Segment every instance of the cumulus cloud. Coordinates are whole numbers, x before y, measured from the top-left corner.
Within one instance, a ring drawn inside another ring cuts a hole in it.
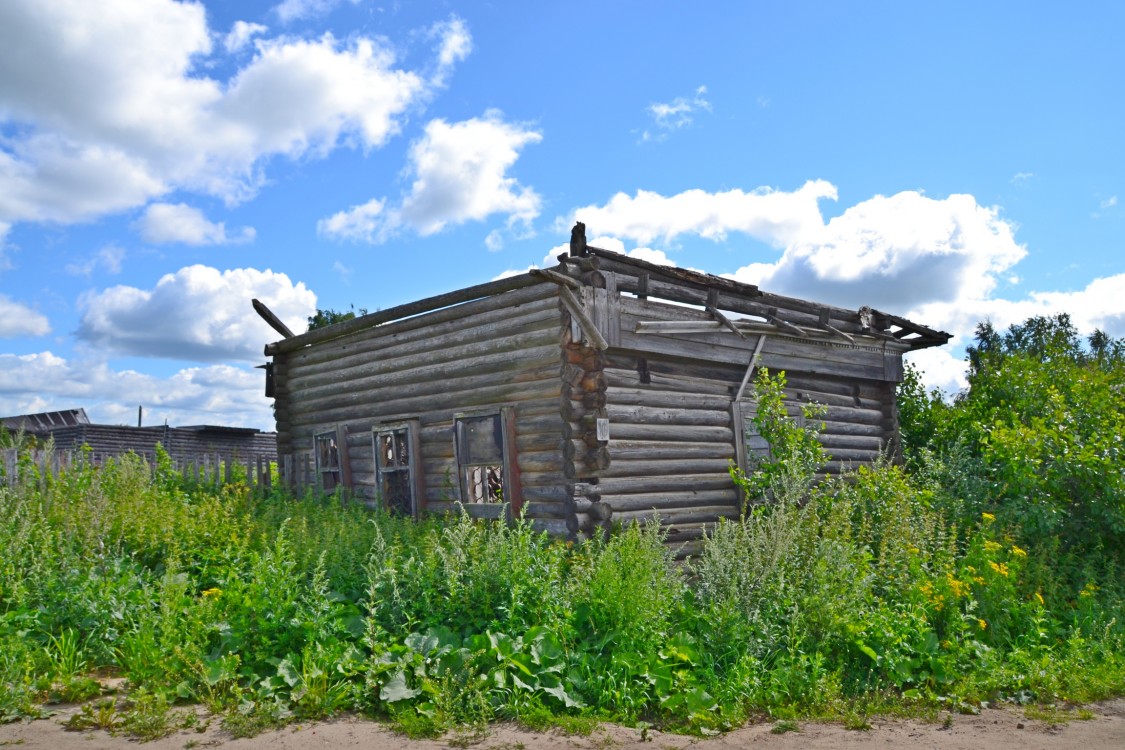
[[[1012,225],[1000,217],[998,209],[980,206],[971,195],[953,195],[939,201],[909,190],[889,197],[877,196],[847,209],[843,214],[828,221],[810,221],[788,239],[781,257],[777,262],[748,264],[733,274],[736,279],[782,293],[797,295],[854,308],[864,304],[906,312],[933,301],[984,299],[994,290],[998,276],[1026,256],[1026,247],[1016,242]]]
[[[162,277],[152,289],[118,286],[87,295],[81,300],[84,310],[77,336],[105,352],[126,355],[212,362],[236,360],[253,361],[260,359],[263,345],[277,338],[277,334],[253,311],[250,301],[257,297],[294,330],[300,332],[302,323],[316,310],[316,296],[301,283],[293,284],[285,274],[253,269],[222,270],[196,264]]]
[[[224,38],[224,47],[228,53],[234,53],[239,51],[248,45],[254,36],[262,35],[268,31],[267,27],[263,25],[239,20],[234,23],[230,31]]]
[[[791,192],[762,187],[748,192],[737,189],[715,193],[695,189],[669,196],[639,189],[634,197],[620,192],[602,206],[590,205],[576,209],[560,224],[569,227],[576,219],[609,235],[631,239],[643,246],[659,241],[669,245],[682,235],[693,235],[716,241],[724,241],[729,233],[743,233],[778,247],[784,247],[808,229],[824,224],[818,203],[823,198],[837,199],[836,187],[824,180],[814,180]]]
[[[436,70],[431,79],[432,84],[436,86],[444,86],[449,75],[457,64],[465,59],[472,52],[472,39],[466,24],[462,19],[455,16],[446,21],[436,24],[430,29],[430,36],[438,39],[437,60]]]
[[[13,338],[23,336],[42,336],[48,334],[51,330],[48,319],[43,315],[1,293],[0,295],[0,338]]]
[[[257,38],[253,56],[227,81],[206,75],[214,52],[204,5],[157,0],[144,3],[121,0],[89,3],[66,0],[14,0],[0,4],[0,124],[6,129],[0,146],[0,222],[82,220],[134,207],[178,189],[218,196],[231,203],[250,198],[264,181],[264,164],[272,155],[299,158],[324,155],[342,145],[377,148],[398,132],[405,112],[431,95],[433,85],[417,72],[399,68],[388,43],[356,35],[343,43],[329,34],[313,40],[290,37]],[[460,21],[451,24],[433,65],[449,68],[467,49],[469,34]],[[252,25],[236,26],[222,43],[239,44],[261,32]]]
[[[145,405],[146,423],[157,424],[166,421],[173,425],[211,423],[271,430],[275,427],[268,400],[265,396],[262,372],[249,367],[218,365],[182,369],[169,377],[159,377],[128,370],[114,370],[102,361],[71,361],[47,351],[25,355],[0,354],[0,415],[84,407],[94,421],[111,424],[135,424],[137,404]]]
[[[327,14],[340,4],[342,0],[284,0],[272,9],[283,23],[290,23],[299,20],[322,16]],[[354,4],[358,4],[363,0],[349,0]]]
[[[711,104],[705,97],[707,90],[706,86],[699,86],[692,97],[678,97],[669,102],[655,103],[649,105],[647,111],[658,129],[655,133],[648,130],[642,132],[642,141],[660,141],[665,139],[670,131],[678,130],[690,126],[694,121],[695,115],[701,111],[711,112]]]
[[[382,226],[380,219],[384,209],[384,200],[373,199],[364,203],[336,213],[330,217],[318,221],[317,230],[319,235],[338,240],[362,241],[373,242],[378,235]]]
[[[384,200],[374,199],[318,222],[318,231],[325,236],[341,239],[383,242],[402,228],[409,228],[424,236],[435,234],[449,225],[482,220],[495,214],[506,214],[508,226],[520,225],[527,227],[540,212],[541,198],[533,189],[521,185],[507,172],[515,163],[523,146],[543,140],[541,134],[522,125],[504,122],[499,112],[489,111],[484,117],[451,123],[438,118],[429,122],[422,137],[411,146],[408,171],[413,178],[410,190],[400,204],[385,212]]]
[[[208,245],[251,242],[257,233],[253,227],[244,227],[229,235],[223,222],[215,223],[208,221],[200,210],[183,203],[176,204],[156,203],[149,206],[142,217],[134,225],[145,241],[153,244],[182,243],[192,245]]]

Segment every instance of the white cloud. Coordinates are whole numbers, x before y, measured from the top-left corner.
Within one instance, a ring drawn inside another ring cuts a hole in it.
[[[495,214],[507,214],[507,226],[521,225],[527,228],[540,211],[541,198],[532,188],[522,186],[507,173],[517,160],[523,146],[542,140],[542,134],[521,125],[504,122],[499,112],[489,110],[484,117],[452,123],[437,118],[426,125],[424,136],[411,146],[409,173],[414,176],[410,191],[399,206],[385,211],[385,202],[377,198],[318,222],[318,231],[324,236],[381,243],[403,228],[410,228],[424,236],[439,232],[448,225],[483,220]]]
[[[1118,199],[1116,195],[1114,195],[1107,199],[1101,201],[1099,205],[1101,209],[1105,209],[1113,207],[1117,205]]]
[[[239,20],[234,23],[230,31],[224,38],[224,47],[228,53],[234,53],[239,51],[248,45],[253,37],[261,35],[268,31],[268,27],[263,25]]]
[[[272,9],[284,23],[326,15],[339,5],[342,0],[284,0]],[[358,4],[363,0],[349,0],[354,4]]]
[[[343,43],[328,35],[312,40],[284,37],[256,40],[254,56],[227,81],[207,76],[215,52],[203,5],[169,0],[81,2],[74,0],[13,0],[0,4],[0,63],[4,84],[0,91],[0,123],[6,134],[0,145],[0,222],[83,220],[141,205],[177,189],[217,196],[231,203],[247,199],[264,183],[264,165],[271,156],[298,158],[323,155],[340,146],[379,147],[398,131],[405,112],[431,95],[433,85],[416,72],[398,68],[388,43],[356,35]],[[433,66],[449,68],[470,42],[464,24],[454,19]],[[259,30],[235,25],[231,44]]]
[[[1026,248],[1015,241],[1013,225],[1000,218],[998,209],[981,207],[971,195],[953,195],[939,201],[909,190],[889,197],[877,196],[852,207],[826,223],[820,220],[808,222],[787,239],[782,257],[774,263],[753,263],[737,270],[733,277],[773,291],[855,308],[865,304],[897,311],[908,311],[934,301],[984,299],[994,290],[998,276],[1026,256]]]
[[[507,214],[510,222],[528,223],[540,214],[541,199],[537,193],[506,174],[518,159],[520,150],[527,144],[541,142],[542,133],[502,121],[498,112],[490,111],[483,117],[450,124],[441,119],[433,120],[426,126],[425,135],[412,146],[410,156],[414,181],[401,209],[402,218],[424,235],[436,233],[448,224],[483,219],[495,213]]]
[[[338,240],[345,240],[375,242],[381,227],[379,219],[384,210],[384,201],[377,199],[373,199],[367,202],[336,213],[332,216],[318,221],[317,228],[318,235]]]
[[[675,267],[677,263],[666,255],[664,251],[647,248],[635,248],[627,253],[628,257],[634,258],[658,265]]]
[[[317,297],[301,283],[293,284],[285,274],[253,269],[222,270],[196,264],[162,277],[153,289],[147,290],[126,286],[118,286],[85,296],[81,301],[84,311],[77,336],[104,352],[137,356],[213,362],[234,360],[253,361],[260,359],[263,345],[276,339],[277,335],[252,309],[251,300],[257,297],[294,331],[300,332],[307,317],[315,313]]]
[[[111,244],[102,248],[83,263],[70,263],[64,268],[67,272],[74,275],[89,276],[100,267],[110,274],[117,274],[121,272],[123,263],[126,253],[123,248]]]
[[[837,199],[836,187],[824,180],[814,180],[791,193],[764,187],[748,192],[737,189],[716,193],[696,189],[669,196],[639,189],[634,197],[618,192],[603,206],[588,205],[575,210],[556,225],[569,227],[576,219],[609,235],[631,239],[644,246],[659,240],[670,244],[680,235],[695,235],[721,242],[732,232],[744,233],[782,248],[812,227],[823,226],[823,221],[818,202],[824,198]]]
[[[1020,184],[1025,183],[1033,179],[1036,175],[1031,172],[1017,172],[1010,180],[1012,184]]]
[[[444,86],[450,73],[456,64],[466,59],[472,50],[472,39],[467,27],[463,20],[454,16],[447,21],[436,24],[431,30],[431,36],[437,37],[439,41],[437,53],[437,66],[435,74],[431,77],[431,83],[436,86]]]
[[[13,338],[23,336],[42,336],[50,333],[51,329],[48,319],[43,315],[1,293],[0,295],[0,338]]]
[[[486,237],[484,242],[487,248],[490,252],[497,252],[503,249],[504,245],[504,241],[502,233],[498,230],[493,229]]]
[[[668,131],[678,130],[691,125],[694,121],[694,115],[700,111],[711,111],[711,104],[705,97],[707,90],[706,86],[698,86],[692,98],[682,97],[677,97],[670,102],[650,104],[647,110],[659,131],[656,133],[646,130],[642,133],[642,141],[657,141],[664,140],[667,136]]]
[[[491,281],[495,281],[521,275],[540,267],[534,263],[523,269],[512,269],[506,270],[491,279]]]
[[[333,265],[332,270],[337,273],[345,284],[349,283],[354,269],[346,265],[342,261],[336,260]]]
[[[172,426],[205,423],[275,429],[269,400],[264,397],[264,376],[254,368],[219,365],[183,369],[168,377],[159,377],[128,370],[116,371],[101,361],[69,361],[50,352],[25,355],[0,354],[0,414],[11,415],[84,406],[94,421],[111,424],[135,424],[137,405],[144,405],[146,424],[159,424],[167,420]]]
[[[251,242],[257,233],[253,227],[245,227],[228,236],[224,222],[215,223],[208,221],[200,210],[182,203],[176,204],[156,203],[149,206],[142,217],[134,225],[145,241],[153,244],[180,243],[192,245],[210,245]]]

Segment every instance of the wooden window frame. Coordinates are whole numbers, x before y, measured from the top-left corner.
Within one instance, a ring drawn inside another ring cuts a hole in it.
[[[496,464],[488,463],[468,463],[463,456],[465,449],[462,444],[461,423],[468,420],[495,417],[499,419],[501,439],[502,497],[503,503],[507,505],[511,517],[518,517],[523,507],[522,487],[516,447],[515,418],[515,407],[505,407],[468,411],[455,413],[453,421],[453,437],[457,475],[457,489],[462,503],[477,508],[502,507],[499,503],[479,502],[471,502],[467,500],[469,491],[465,469],[474,466],[491,466]]]
[[[313,454],[315,465],[315,477],[316,485],[322,492],[335,492],[337,488],[343,486],[343,475],[341,461],[341,454],[338,428],[333,430],[316,433],[313,440]],[[335,463],[326,465],[323,461],[321,447],[323,443],[330,443],[330,456],[335,453]],[[332,476],[332,483],[330,487],[325,480],[325,476]]]
[[[407,487],[410,493],[410,517],[420,518],[425,500],[420,434],[421,426],[419,420],[408,420],[374,425],[372,432],[372,446],[374,462],[376,489],[380,506],[389,512],[385,499],[384,478],[390,472],[406,473],[408,477]],[[388,470],[383,464],[379,442],[381,435],[396,435],[405,431],[406,443],[408,447],[408,464],[404,467],[398,466]]]

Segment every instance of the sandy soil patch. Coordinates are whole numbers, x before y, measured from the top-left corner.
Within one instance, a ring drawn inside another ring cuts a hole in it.
[[[204,731],[185,730],[143,745],[148,750],[162,750],[221,747],[225,750],[284,750],[361,747],[370,750],[433,750],[466,746],[484,750],[671,750],[690,747],[694,750],[720,750],[751,747],[762,750],[900,748],[907,750],[1008,750],[1041,749],[1122,750],[1125,746],[1125,698],[1087,706],[1095,717],[1059,725],[1027,718],[1021,708],[987,709],[977,716],[954,715],[948,725],[913,721],[872,719],[870,731],[854,731],[835,724],[799,723],[799,730],[774,735],[772,724],[751,725],[718,737],[690,737],[649,730],[644,736],[636,729],[604,724],[587,737],[531,732],[509,725],[496,725],[484,736],[457,734],[438,740],[411,741],[380,724],[351,716],[273,731],[248,739],[234,739],[220,729],[218,721],[212,721]],[[139,743],[98,730],[78,732],[66,731],[61,724],[78,709],[65,707],[49,718],[27,723],[0,726],[0,748],[71,750],[119,750]]]

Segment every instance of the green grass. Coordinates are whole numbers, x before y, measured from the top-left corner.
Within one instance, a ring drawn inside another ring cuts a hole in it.
[[[329,497],[192,486],[164,466],[154,475],[138,460],[125,458],[98,469],[79,469],[43,483],[0,490],[0,722],[34,718],[49,702],[92,698],[72,720],[73,728],[104,728],[147,739],[163,736],[187,722],[181,705],[204,704],[236,737],[349,711],[385,718],[407,736],[434,736],[499,720],[587,736],[601,720],[704,734],[736,727],[749,718],[771,716],[787,732],[805,718],[831,718],[863,730],[875,715],[932,716],[1000,700],[1038,705],[1079,703],[1125,693],[1125,614],[1118,574],[1122,561],[1111,552],[1089,553],[1056,576],[1048,562],[1051,548],[1036,548],[986,514],[954,525],[936,498],[944,489],[931,478],[888,466],[864,469],[846,481],[813,487],[790,474],[772,504],[719,526],[689,567],[674,564],[657,528],[630,526],[608,540],[570,544],[533,531],[529,524],[480,523],[463,517],[419,523],[387,517]],[[122,696],[99,699],[96,677],[110,672],[128,680]]]

